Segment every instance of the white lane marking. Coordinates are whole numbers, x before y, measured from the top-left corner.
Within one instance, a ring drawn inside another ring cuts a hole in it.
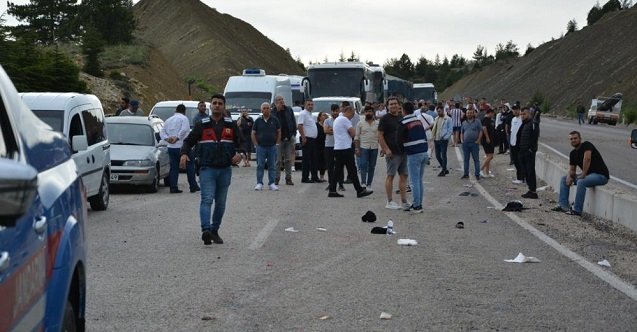
[[[634,189],[637,189],[637,185],[634,184],[625,180],[621,179],[611,175],[610,178],[615,181],[630,187]],[[558,155],[568,160],[569,160],[569,156],[567,156],[554,148],[544,143],[539,142],[539,144],[553,152]]]
[[[279,221],[278,219],[274,219],[269,221],[257,235],[251,244],[249,245],[248,249],[253,250],[259,249],[262,246],[273,231],[276,226],[278,225]]]
[[[531,225],[516,214],[512,212],[505,212],[504,214],[517,224],[545,243],[552,247],[561,254],[579,265],[610,285],[634,300],[637,301],[637,289],[631,284],[624,281],[615,275],[588,261],[583,257],[565,247],[553,239]],[[474,186],[496,209],[501,210],[504,206],[493,197],[483,188],[479,182],[475,182]],[[457,146],[456,151],[459,162],[463,162]]]

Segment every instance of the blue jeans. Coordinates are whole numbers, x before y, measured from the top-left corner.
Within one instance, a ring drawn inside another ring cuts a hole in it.
[[[606,176],[596,173],[591,173],[582,179],[574,179],[573,184],[576,185],[576,195],[573,210],[579,213],[582,213],[586,192],[586,188],[607,184],[609,180]],[[569,210],[569,201],[570,187],[566,185],[566,176],[563,176],[560,182],[559,205],[565,210]]]
[[[472,157],[474,162],[475,177],[479,177],[480,172],[479,151],[479,145],[474,142],[464,142],[462,144],[464,167],[464,175],[467,176],[469,175],[469,158]]]
[[[578,124],[581,125],[583,123],[585,123],[584,117],[584,113],[577,113],[578,117]]]
[[[360,181],[362,185],[371,186],[373,180],[378,154],[378,149],[370,149],[360,148],[361,153],[358,158],[358,162],[360,170],[360,174],[361,178]]]
[[[428,155],[426,152],[408,155],[407,156],[407,165],[409,177],[410,185],[412,190],[413,200],[413,207],[421,207],[422,205],[424,190],[423,176],[425,168],[428,159]]]
[[[447,156],[448,140],[437,140],[439,141],[434,141],[435,147],[435,152],[436,158],[440,165],[442,169],[443,170],[447,170]]]
[[[200,213],[201,227],[202,231],[206,230],[215,231],[219,229],[225,211],[228,189],[231,182],[232,172],[231,167],[221,168],[202,167],[200,171],[200,182],[201,192]],[[212,214],[212,224],[211,221],[211,205],[215,202],[214,211]]]
[[[277,152],[277,146],[263,146],[257,145],[256,150],[257,168],[256,177],[257,183],[263,184],[264,168],[267,160],[268,166],[268,185],[275,183],[276,172]]]
[[[178,190],[179,165],[180,157],[180,148],[168,148],[169,159],[170,163],[170,169],[169,176],[170,190],[173,191]],[[190,161],[186,163],[186,170],[189,186],[191,190],[199,188],[196,181],[194,165],[194,159],[192,151],[189,154]]]

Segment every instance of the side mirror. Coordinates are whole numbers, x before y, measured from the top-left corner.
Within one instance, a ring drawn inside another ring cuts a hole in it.
[[[17,219],[24,215],[32,204],[37,190],[37,171],[32,167],[28,165],[22,164],[10,159],[0,158],[0,169],[3,169],[0,173],[0,226],[7,227],[15,227]]]
[[[72,149],[74,152],[87,150],[88,149],[88,145],[87,138],[85,135],[77,135],[72,137]]]
[[[371,90],[370,81],[368,79],[364,79],[363,83],[364,85],[364,91],[366,92],[370,92]]]
[[[388,91],[388,80],[384,79],[383,80],[383,89],[384,91]]]

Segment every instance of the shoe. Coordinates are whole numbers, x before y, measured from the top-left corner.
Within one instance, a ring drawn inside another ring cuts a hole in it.
[[[318,179],[312,179],[311,181],[314,183],[322,183],[326,182],[326,180]]]
[[[348,178],[344,180],[344,184],[351,184],[352,182],[353,181],[349,178]]]
[[[357,197],[360,198],[371,195],[373,192],[373,191],[365,189],[360,190],[362,191],[357,192]]]
[[[559,205],[551,209],[551,211],[558,212],[568,212],[568,210],[563,208]]]
[[[481,177],[480,175],[476,175],[475,177],[477,182],[478,181],[482,178]]]
[[[211,231],[211,238],[213,243],[218,244],[222,244],[224,243],[222,239],[218,234],[218,231]]]
[[[329,192],[328,195],[328,197],[343,197],[345,196],[337,192]]]
[[[401,208],[406,211],[408,211],[406,210],[412,207],[412,204],[407,202],[403,202],[401,205]]]
[[[385,208],[394,210],[398,210],[401,209],[401,206],[395,202],[394,201],[390,201],[386,204]]]
[[[315,183],[315,181],[313,180],[309,180],[305,179],[307,180],[303,180],[300,182],[305,183]]]
[[[408,185],[405,190],[406,190],[406,193],[408,193],[412,192],[412,190],[410,186]],[[396,194],[400,194],[400,189],[399,189],[395,191]]]
[[[263,184],[259,183],[257,183],[254,188],[255,191],[261,191],[263,188]]]
[[[480,171],[479,176],[483,177],[487,177],[487,175],[482,171]]]
[[[493,173],[489,173],[488,176],[490,178],[495,178],[495,175]]]
[[[212,243],[212,233],[208,230],[204,230],[202,233],[202,240],[204,241],[204,245],[211,245]]]
[[[269,186],[269,190],[272,191],[278,191],[279,189],[279,187],[275,184],[270,184]]]
[[[296,172],[295,166],[292,166],[291,170],[292,172]]]
[[[446,174],[444,170],[443,170],[437,175],[440,177],[444,177]]]
[[[174,190],[170,190],[171,195],[172,194],[177,193],[182,193],[183,191],[184,190],[176,189]]]
[[[194,193],[199,191],[201,190],[200,187],[196,187],[194,188],[190,188],[190,193]]]
[[[521,197],[525,198],[534,199],[538,199],[538,196],[536,192],[527,191],[529,192],[526,193],[521,195]]]
[[[569,211],[566,211],[565,214],[575,216],[580,216],[582,215],[581,212],[578,212],[572,209],[569,209]]]
[[[463,179],[469,179],[469,176],[468,175],[464,175],[460,178]]]
[[[444,171],[446,175],[451,173],[449,171],[448,169],[447,169],[444,170]]]
[[[516,180],[518,179],[514,180],[511,182],[514,184],[523,184],[524,182],[520,180]]]
[[[294,185],[294,184],[291,179],[286,179],[286,185]]]
[[[281,178],[277,177],[275,179],[275,184],[278,185],[279,185],[280,179]]]
[[[341,185],[341,186],[338,187],[338,191],[346,191],[345,187]]]
[[[422,206],[418,206],[416,207],[412,207],[410,211],[409,210],[410,214],[420,214],[424,212]]]
[[[403,208],[403,211],[407,211],[406,212],[410,211],[414,208],[413,203],[411,206],[410,204],[407,208]]]

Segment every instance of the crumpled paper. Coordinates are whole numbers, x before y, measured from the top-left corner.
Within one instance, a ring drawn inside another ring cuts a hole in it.
[[[605,259],[596,263],[601,266],[608,267],[609,267],[610,269],[611,265],[608,260]]]
[[[385,320],[390,320],[392,317],[392,315],[388,313],[384,312],[381,312],[380,317],[380,319]]]
[[[299,231],[293,228],[295,227],[289,227],[284,230],[287,232],[297,232]]]
[[[526,256],[521,253],[520,253],[513,259],[507,259],[503,260],[506,262],[513,263],[538,263],[541,261],[535,257],[527,256]]]
[[[418,244],[416,240],[410,239],[398,239],[397,242],[398,245],[409,246],[414,246]]]

